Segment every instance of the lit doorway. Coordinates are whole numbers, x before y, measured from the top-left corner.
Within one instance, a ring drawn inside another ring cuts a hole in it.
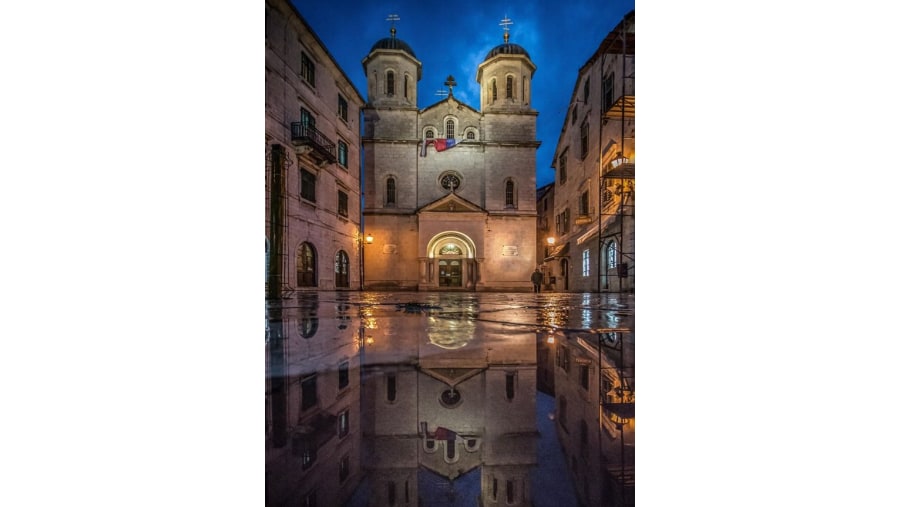
[[[455,259],[453,260],[441,260],[438,262],[439,270],[439,287],[462,287],[462,264],[460,260]]]

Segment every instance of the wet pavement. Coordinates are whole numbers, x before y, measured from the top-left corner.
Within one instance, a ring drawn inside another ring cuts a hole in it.
[[[410,505],[432,506],[453,505],[617,506],[634,504],[634,296],[620,294],[514,293],[321,292],[292,294],[267,304],[266,343],[266,505],[353,506]]]

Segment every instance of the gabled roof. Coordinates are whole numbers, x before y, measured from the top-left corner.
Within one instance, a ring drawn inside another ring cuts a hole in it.
[[[454,193],[450,193],[434,201],[423,206],[416,213],[431,212],[475,212],[486,213],[486,211],[477,205],[465,199]]]
[[[457,100],[452,94],[442,100],[435,103],[421,110],[420,109],[420,114],[437,107],[445,103],[451,105],[451,107],[460,106],[464,107],[476,114],[480,114],[479,111],[468,105]]]

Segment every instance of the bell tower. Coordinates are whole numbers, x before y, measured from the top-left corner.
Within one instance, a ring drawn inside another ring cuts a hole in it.
[[[368,105],[372,107],[380,107],[417,108],[417,83],[421,78],[421,62],[417,60],[411,47],[404,41],[396,37],[397,29],[393,24],[400,19],[396,14],[392,14],[386,19],[391,22],[390,37],[381,39],[374,44],[369,53],[362,61],[367,80],[367,89]]]
[[[480,84],[481,96],[481,111],[486,112],[519,112],[534,111],[531,107],[531,81],[536,68],[527,52],[522,46],[509,42],[510,36],[508,27],[513,22],[505,17],[500,24],[504,29],[504,43],[497,46],[491,50],[478,68],[476,80]]]

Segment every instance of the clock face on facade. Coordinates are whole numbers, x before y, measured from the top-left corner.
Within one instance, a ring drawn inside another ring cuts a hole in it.
[[[449,190],[453,190],[459,188],[460,182],[459,177],[453,174],[446,174],[441,179],[441,185],[444,189]]]

